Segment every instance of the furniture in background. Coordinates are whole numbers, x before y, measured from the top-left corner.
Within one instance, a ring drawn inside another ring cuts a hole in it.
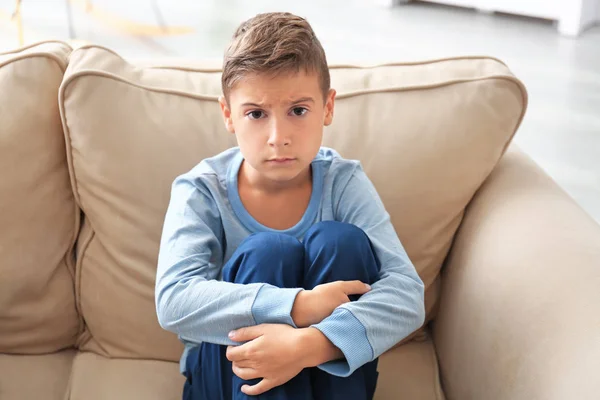
[[[73,18],[72,5],[78,7],[91,17],[112,28],[131,35],[142,36],[166,36],[187,34],[193,32],[193,28],[182,26],[170,26],[166,24],[161,10],[158,4],[157,0],[151,0],[150,5],[157,21],[157,25],[136,22],[115,14],[96,5],[90,0],[65,0],[69,34],[70,40],[76,40],[76,34],[73,22]],[[10,16],[10,20],[14,21],[17,26],[17,35],[19,47],[24,45],[24,31],[22,7],[22,0],[15,0],[15,10]],[[0,9],[0,17],[3,14]]]
[[[584,30],[593,25],[600,23],[600,0],[419,0],[421,1],[476,9],[485,12],[500,12],[551,20],[556,22],[559,31],[563,36],[578,37]],[[375,0],[381,4],[392,6],[408,3],[413,0]]]

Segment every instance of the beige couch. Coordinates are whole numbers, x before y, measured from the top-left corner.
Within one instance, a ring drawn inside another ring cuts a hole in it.
[[[426,284],[427,326],[381,358],[377,399],[600,399],[600,227],[521,151],[509,144],[526,111],[526,89],[499,60],[481,57],[362,68],[346,66],[332,67],[332,83],[339,93],[334,123],[325,133],[325,143],[349,158],[359,158],[384,200],[399,235]],[[158,326],[154,305],[154,285],[159,237],[172,179],[205,158],[235,144],[234,138],[224,130],[216,100],[220,91],[219,68],[134,66],[109,50],[91,45],[74,50],[62,42],[46,42],[0,55],[0,347],[0,399],[96,400],[103,399],[180,399],[183,382],[177,364],[182,348],[176,337]]]

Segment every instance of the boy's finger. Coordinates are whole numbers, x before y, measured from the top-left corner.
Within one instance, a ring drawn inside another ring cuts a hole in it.
[[[347,295],[356,294],[362,294],[366,293],[371,290],[370,286],[360,281],[356,280],[354,281],[345,281],[343,285],[343,289],[345,294]]]
[[[232,362],[232,365],[234,365],[240,368],[254,368],[254,367],[256,364],[256,362],[251,361],[253,360],[246,359],[242,359],[244,360],[237,360]]]
[[[243,393],[247,394],[245,395],[255,396],[259,395],[273,388],[274,386],[270,381],[266,379],[262,379],[258,384],[251,386],[247,385],[243,385],[241,389]]]
[[[251,341],[263,335],[263,330],[260,324],[255,326],[245,327],[229,332],[229,338],[234,341],[239,342]]]
[[[257,371],[251,368],[244,368],[240,367],[233,363],[232,367],[232,371],[235,375],[244,380],[248,380],[255,379],[260,377]]]
[[[240,345],[242,346],[228,346],[227,350],[226,351],[226,358],[230,361],[234,362],[238,361],[242,361],[246,359],[245,354],[246,349],[244,345]]]

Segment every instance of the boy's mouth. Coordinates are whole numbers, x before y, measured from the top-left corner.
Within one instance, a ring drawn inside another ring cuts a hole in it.
[[[283,164],[290,163],[296,160],[294,159],[296,158],[286,157],[278,157],[276,158],[268,159],[267,162],[277,164]]]

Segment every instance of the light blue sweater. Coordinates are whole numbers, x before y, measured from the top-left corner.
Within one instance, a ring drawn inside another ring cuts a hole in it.
[[[190,347],[205,342],[227,345],[237,344],[227,338],[230,330],[265,323],[284,323],[295,327],[290,314],[296,295],[302,288],[278,288],[268,284],[235,284],[222,281],[222,269],[242,240],[253,232],[274,231],[258,222],[244,209],[238,193],[237,176],[243,157],[238,148],[232,148],[212,158],[204,160],[189,172],[178,177],[173,183],[170,203],[166,214],[160,248],[156,284],[156,306],[159,323],[165,329],[176,333],[186,346],[181,365],[185,366],[185,357]],[[298,224],[282,232],[301,240],[309,227],[319,221],[334,220],[354,224],[366,232],[381,264],[380,279],[372,285],[372,289],[357,301],[342,305],[315,327],[343,352],[345,358],[320,365],[321,369],[338,376],[347,376],[364,364],[373,360],[421,326],[424,320],[424,287],[396,234],[377,192],[358,162],[344,159],[332,149],[322,147],[312,163],[313,189],[306,212]]]

